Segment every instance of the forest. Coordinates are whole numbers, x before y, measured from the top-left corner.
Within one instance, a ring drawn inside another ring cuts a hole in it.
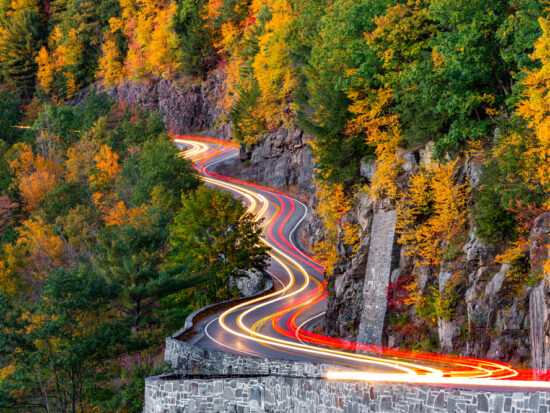
[[[184,79],[201,83],[211,71],[225,71],[227,88],[223,103],[235,139],[245,147],[254,147],[268,131],[295,124],[312,134],[310,144],[316,163],[319,213],[325,225],[325,238],[314,249],[330,275],[337,259],[336,240],[342,236],[350,247],[357,243],[356,228],[344,223],[355,193],[367,191],[372,197],[389,200],[399,212],[399,241],[417,262],[433,267],[448,259],[471,227],[483,241],[499,246],[501,262],[510,262],[520,284],[535,284],[550,268],[546,244],[538,262],[529,262],[529,233],[536,217],[550,209],[550,4],[543,0],[234,0],[4,0],[0,2],[0,308],[0,409],[8,411],[140,411],[144,377],[163,371],[158,352],[164,337],[181,326],[186,315],[200,306],[238,294],[230,280],[252,265],[265,266],[266,249],[251,245],[234,260],[220,260],[220,251],[196,248],[201,236],[215,236],[239,246],[239,239],[205,231],[241,219],[245,233],[260,237],[260,225],[243,215],[245,208],[230,196],[203,186],[171,140],[159,115],[97,93],[89,93],[81,106],[70,103],[87,86],[101,84],[108,88],[129,80]],[[428,145],[433,147],[433,161],[403,182],[398,175],[401,151]],[[480,184],[475,190],[455,175],[456,166],[473,157],[483,162]],[[407,286],[407,300],[421,307],[444,312],[441,297],[426,297],[412,284]],[[377,168],[371,180],[360,175],[361,163],[375,160]],[[223,214],[207,212],[220,203],[226,205]]]

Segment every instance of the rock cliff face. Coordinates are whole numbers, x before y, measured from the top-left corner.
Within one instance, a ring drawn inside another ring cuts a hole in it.
[[[546,282],[542,282],[531,292],[529,285],[520,287],[510,274],[511,266],[494,263],[498,252],[477,238],[472,230],[452,259],[436,268],[417,265],[394,241],[394,222],[385,218],[391,216],[387,200],[374,200],[365,193],[356,196],[355,208],[345,218],[351,223],[359,224],[360,244],[355,254],[350,254],[342,245],[338,245],[339,261],[328,284],[329,291],[325,327],[326,333],[370,343],[456,353],[505,361],[524,366],[529,364],[531,343],[537,354],[533,356],[550,364],[550,333],[547,318],[550,289]],[[425,294],[433,289],[450,292],[450,309],[430,318],[416,312],[414,306],[392,305],[399,297],[399,288],[414,279]],[[402,152],[402,177],[415,172],[418,164],[429,160],[429,147],[413,152]],[[467,178],[472,186],[479,181],[479,169],[469,161],[456,172],[463,179]],[[363,164],[361,169],[363,176],[368,180],[374,172],[375,165]],[[536,231],[546,234],[550,226],[550,216],[547,221],[541,218]],[[530,324],[534,327],[529,338]]]
[[[199,134],[226,140],[231,139],[231,126],[225,119],[226,115],[221,103],[225,88],[225,75],[223,71],[212,72],[202,83],[194,83],[188,79],[171,80],[161,79],[154,79],[137,81],[127,81],[112,88],[94,85],[85,90],[72,100],[72,104],[79,104],[91,88],[108,94],[116,101],[139,105],[146,110],[157,111],[162,115],[168,130],[176,134]]]

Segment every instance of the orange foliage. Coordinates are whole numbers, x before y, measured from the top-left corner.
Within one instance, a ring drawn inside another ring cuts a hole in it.
[[[418,259],[421,265],[438,265],[441,261],[444,250],[464,230],[467,223],[467,209],[468,189],[467,184],[457,184],[454,175],[457,161],[434,167],[432,170],[422,170],[411,177],[408,188],[398,205],[398,220],[397,229],[400,234],[398,242],[405,246],[406,255],[414,256]]]
[[[139,208],[128,208],[122,200],[119,200],[115,194],[105,195],[99,191],[92,194],[93,202],[101,213],[101,216],[106,226],[117,226],[126,223],[132,223],[143,211]]]
[[[534,61],[540,61],[540,67],[529,72],[523,82],[525,87],[523,99],[518,106],[518,113],[528,121],[529,126],[534,134],[534,141],[529,142],[529,136],[516,138],[524,140],[528,147],[527,151],[522,157],[524,169],[524,178],[534,186],[541,185],[550,194],[550,68],[550,19],[540,17],[539,22],[543,33],[535,43],[535,50],[531,57]],[[507,252],[507,256],[499,257],[503,260],[516,256],[527,249],[524,236]],[[550,245],[548,246],[549,257],[542,267],[545,273],[550,275]],[[550,208],[550,201],[547,201],[545,207]]]
[[[148,74],[154,74],[167,77],[177,72],[179,65],[177,58],[177,46],[176,35],[172,27],[172,21],[177,9],[177,2],[160,2],[149,0],[120,0],[121,10],[120,18],[111,18],[109,22],[111,30],[102,46],[102,57],[99,63],[98,77],[108,84],[114,84],[127,75],[137,79]],[[128,51],[123,62],[114,40],[114,34],[120,30],[128,40]]]
[[[356,116],[348,125],[348,134],[366,133],[366,140],[368,144],[374,146],[377,159],[377,167],[370,186],[371,195],[378,198],[385,197],[396,199],[398,195],[396,181],[399,171],[399,165],[403,161],[396,155],[401,139],[401,129],[397,115],[387,114],[386,109],[390,103],[393,95],[392,90],[382,89],[377,92],[365,95],[355,92],[350,92],[350,97],[353,102],[349,110]]]
[[[281,121],[289,122],[289,112],[284,110],[293,92],[298,85],[298,77],[288,54],[285,39],[290,29],[290,25],[298,15],[288,0],[272,0],[267,2],[263,1],[255,1],[252,6],[252,10],[259,10],[261,6],[268,5],[272,17],[265,25],[265,33],[260,36],[258,43],[259,51],[254,58],[252,65],[255,77],[258,83],[261,92],[259,104],[260,112],[258,116],[265,118],[268,126],[275,126]]]
[[[542,18],[539,21],[544,34],[535,42],[535,51],[532,56],[532,60],[540,60],[541,67],[528,73],[523,83],[525,84],[524,98],[520,103],[518,107],[518,113],[528,120],[530,126],[534,132],[536,137],[536,145],[528,152],[527,156],[531,157],[535,166],[533,172],[536,179],[545,187],[550,189],[550,102],[549,98],[550,86],[550,21]]]
[[[128,209],[123,201],[118,201],[112,209],[107,211],[103,218],[106,226],[116,226],[121,225],[125,223],[132,223],[142,211],[138,208],[134,208]]]
[[[336,246],[341,235],[345,245],[352,245],[355,249],[359,242],[358,229],[356,225],[351,225],[343,221],[344,216],[349,212],[352,206],[351,199],[347,198],[342,184],[332,184],[318,182],[317,187],[317,191],[316,196],[318,200],[316,211],[323,221],[324,225],[324,230],[323,239],[313,247],[316,258],[326,266],[326,275],[331,275],[338,258]]]
[[[14,145],[12,150],[18,154],[9,164],[12,171],[17,177],[19,191],[24,203],[24,210],[30,213],[36,211],[40,202],[47,193],[57,184],[60,171],[59,166],[50,160],[34,154],[31,147],[28,144],[21,143]]]
[[[110,184],[116,177],[120,171],[119,160],[119,155],[115,152],[107,145],[102,145],[98,154],[94,157],[95,165],[95,169],[90,177],[90,181],[93,185],[102,186]]]

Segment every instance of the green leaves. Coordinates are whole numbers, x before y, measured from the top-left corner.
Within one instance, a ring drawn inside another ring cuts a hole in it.
[[[227,193],[201,186],[196,192],[182,198],[182,207],[175,217],[175,222],[171,229],[170,242],[170,260],[174,265],[187,264],[192,273],[215,274],[215,280],[207,286],[210,293],[219,298],[227,298],[232,294],[231,290],[230,279],[245,276],[249,270],[263,271],[267,265],[267,249],[260,241],[261,227],[245,209],[241,202]]]
[[[60,412],[68,412],[78,410],[89,410],[94,404],[94,390],[101,386],[97,368],[105,368],[109,360],[121,354],[130,340],[130,329],[128,323],[115,317],[115,313],[109,311],[109,303],[118,293],[118,287],[109,285],[105,279],[91,272],[89,268],[82,267],[77,269],[53,271],[46,279],[38,300],[24,312],[2,298],[0,300],[0,325],[2,329],[0,340],[2,347],[8,354],[0,352],[1,365],[10,365],[12,373],[1,383],[0,390],[18,389],[23,391],[25,402]],[[8,403],[17,406],[18,399],[8,399]]]

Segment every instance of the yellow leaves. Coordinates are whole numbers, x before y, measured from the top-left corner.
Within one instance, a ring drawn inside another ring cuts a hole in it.
[[[221,36],[220,40],[217,44],[217,47],[223,48],[224,50],[229,51],[235,48],[237,41],[239,38],[239,32],[237,28],[230,22],[224,22],[221,27]]]
[[[500,264],[515,262],[520,259],[524,257],[526,253],[529,249],[529,243],[526,238],[522,238],[517,241],[511,242],[511,244],[504,253],[500,254],[495,257],[495,262]]]
[[[353,246],[354,252],[359,242],[358,226],[343,222],[344,216],[348,213],[352,206],[351,198],[350,200],[344,192],[343,185],[318,182],[316,195],[318,202],[316,212],[324,222],[324,235],[322,241],[313,247],[314,253],[317,259],[325,265],[327,275],[331,275],[338,258],[336,247],[340,234],[342,238],[344,244]]]
[[[28,287],[21,278],[18,273],[20,269],[24,266],[25,256],[25,248],[8,243],[3,245],[0,263],[0,291],[8,296],[14,296],[25,291]]]
[[[122,19],[114,17],[111,17],[109,20],[110,32],[114,34],[115,33],[122,30],[122,29],[124,25]]]
[[[115,152],[107,145],[102,145],[98,154],[94,157],[95,165],[95,171],[90,177],[90,183],[100,186],[109,184],[114,180],[120,171],[119,160],[119,155]]]
[[[4,381],[5,380],[15,372],[15,366],[12,364],[10,364],[6,366],[0,368],[0,382]]]
[[[536,138],[536,142],[527,152],[524,157],[528,160],[532,160],[533,169],[529,170],[528,174],[533,174],[536,180],[549,191],[550,189],[550,115],[550,99],[548,99],[550,90],[550,21],[542,17],[539,21],[544,34],[535,42],[535,50],[532,56],[532,60],[540,60],[541,67],[528,72],[523,83],[525,87],[523,99],[518,106],[518,113],[527,120]]]
[[[177,72],[179,65],[176,56],[177,42],[175,33],[172,27],[172,22],[177,9],[177,2],[160,2],[144,0],[135,1],[121,1],[121,14],[119,18],[113,18],[109,19],[110,29],[102,46],[102,56],[99,62],[99,70],[97,76],[110,86],[119,82],[125,76],[138,78],[152,73],[163,77],[167,77]],[[122,32],[128,40],[128,49],[125,60],[116,46],[115,36],[118,32]]]
[[[76,146],[70,147],[67,151],[67,158],[65,162],[65,177],[68,182],[85,182],[88,175],[94,164],[93,162],[97,149],[96,144],[91,140],[81,139]]]
[[[51,91],[51,87],[54,79],[55,68],[53,63],[46,48],[43,45],[38,54],[36,59],[38,66],[38,71],[37,75],[38,81],[40,85],[48,95]]]
[[[298,15],[287,0],[273,0],[268,3],[272,17],[265,25],[265,32],[258,40],[259,51],[254,58],[252,65],[255,77],[258,83],[261,94],[258,106],[261,112],[257,115],[264,118],[268,125],[275,125],[281,121],[289,121],[288,116],[285,118],[284,106],[288,104],[290,96],[298,85],[297,74],[294,70],[287,52],[285,38],[292,22]]]
[[[15,13],[20,11],[31,10],[38,12],[42,11],[42,4],[40,0],[12,0],[10,3],[10,9],[6,14],[10,16]]]
[[[74,76],[70,71],[66,76],[66,88],[67,98],[72,98],[77,92],[79,88],[79,87]]]
[[[393,96],[392,90],[386,89],[381,89],[375,92],[367,92],[366,96],[355,92],[350,93],[350,98],[353,102],[349,109],[356,117],[348,125],[347,134],[366,133],[366,142],[375,147],[375,152],[377,159],[377,167],[370,186],[371,195],[378,198],[385,197],[396,199],[398,195],[396,181],[399,171],[399,166],[402,161],[397,154],[401,137],[401,129],[397,115],[384,113],[391,101]]]
[[[176,46],[175,35],[171,25],[172,20],[177,10],[177,3],[173,2],[167,7],[159,11],[154,20],[154,26],[148,46],[147,57],[150,66],[153,73],[159,74],[163,77],[167,77],[178,71],[179,63],[174,58],[174,50]]]
[[[60,266],[63,253],[63,242],[61,238],[54,233],[52,228],[44,222],[44,221],[39,215],[23,222],[22,226],[19,231],[20,235],[15,245],[23,247],[28,251],[37,271],[42,274],[50,269]]]
[[[417,257],[421,265],[438,265],[441,261],[444,248],[458,236],[464,229],[467,223],[467,209],[468,189],[467,184],[457,184],[454,175],[457,160],[443,165],[439,165],[430,170],[423,169],[411,177],[408,189],[399,203],[398,208],[398,220],[397,229],[400,235],[398,242],[405,246],[406,254]]]
[[[102,55],[99,59],[98,65],[97,78],[103,80],[105,84],[112,86],[122,81],[125,72],[123,60],[119,50],[112,36],[107,36],[107,37],[102,47]]]

